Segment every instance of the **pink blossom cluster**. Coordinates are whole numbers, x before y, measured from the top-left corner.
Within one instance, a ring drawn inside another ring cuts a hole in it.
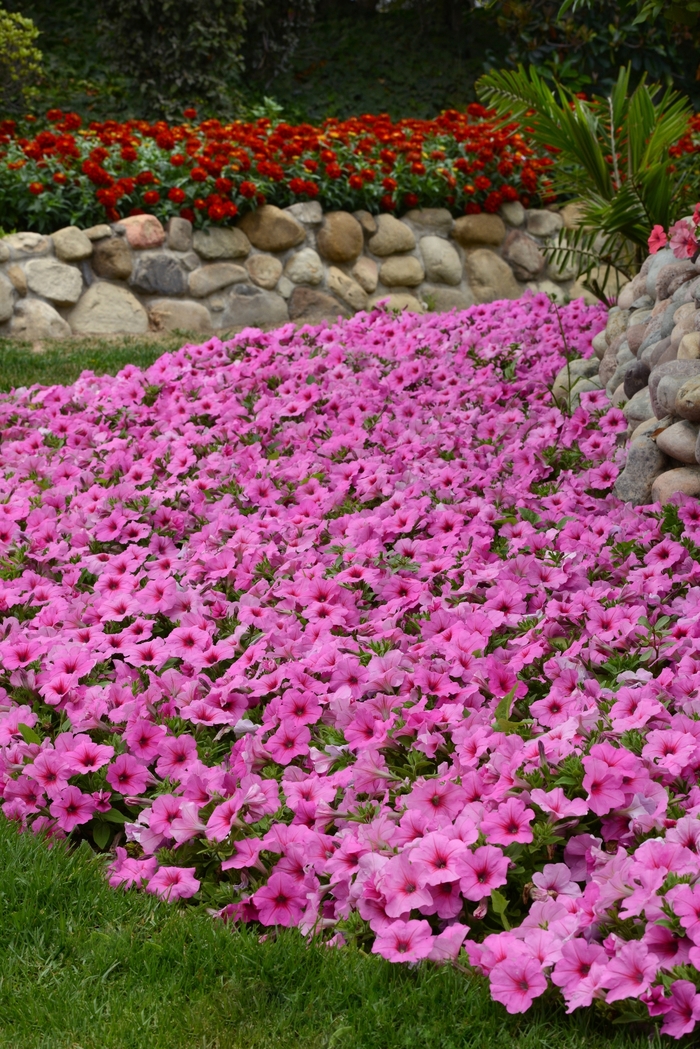
[[[0,794],[4,816],[43,834],[87,839],[110,856],[109,881],[174,900],[195,898],[229,920],[293,927],[334,945],[354,941],[395,963],[469,958],[510,1013],[524,1010],[549,986],[559,989],[569,1011],[597,1000],[662,1018],[664,1032],[680,1037],[700,1017],[700,547],[700,508],[694,500],[634,509],[610,495],[626,421],[601,390],[584,394],[572,415],[553,404],[549,387],[569,351],[588,356],[606,311],[577,302],[558,309],[543,294],[446,315],[359,314],[337,326],[244,333],[167,354],[145,372],[129,366],[114,378],[85,373],[73,386],[18,390],[0,399]]]
[[[695,207],[691,217],[678,220],[668,229],[668,235],[661,225],[654,225],[648,240],[649,249],[651,254],[655,254],[661,249],[668,245],[675,257],[681,260],[697,258],[699,248],[698,237],[698,228],[700,224],[700,202]]]

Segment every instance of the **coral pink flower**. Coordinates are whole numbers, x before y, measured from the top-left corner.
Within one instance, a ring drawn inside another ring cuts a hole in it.
[[[195,876],[195,867],[188,867],[165,866],[159,868],[147,883],[146,890],[150,893],[155,894],[169,901],[190,898],[196,894],[200,886],[200,882]]]
[[[679,259],[692,258],[697,251],[698,247],[697,241],[694,230],[686,220],[681,219],[669,228],[669,245],[675,257]]]
[[[534,810],[527,808],[520,798],[510,797],[493,812],[488,815],[482,822],[480,828],[481,832],[489,842],[506,846],[516,842],[523,843],[530,843],[533,839],[533,835],[530,825],[535,816]]]
[[[460,866],[457,858],[466,851],[466,844],[459,839],[451,839],[437,832],[426,835],[409,853],[411,864],[419,866],[424,876],[426,885],[434,886],[446,882],[458,881],[460,877]]]
[[[407,921],[395,921],[388,925],[376,936],[372,949],[372,953],[379,954],[390,962],[415,962],[428,957],[433,948],[433,936],[429,923],[424,920],[411,920]]]
[[[648,240],[649,250],[651,254],[655,254],[667,244],[667,236],[662,226],[657,224],[653,228]]]
[[[461,891],[468,900],[478,901],[491,894],[492,890],[505,884],[507,879],[507,871],[511,861],[504,856],[501,850],[491,845],[486,845],[478,848],[472,853],[467,851],[459,859],[461,870],[460,883]]]
[[[507,1011],[512,1014],[523,1012],[530,1008],[533,1000],[543,994],[548,985],[539,963],[531,956],[515,953],[515,955],[497,964],[491,971],[489,978],[492,998],[505,1006]]]
[[[112,789],[126,796],[136,796],[143,794],[149,784],[153,781],[153,777],[143,765],[128,754],[123,754],[118,756],[107,772],[106,779]]]
[[[412,864],[407,854],[403,853],[392,858],[382,869],[379,881],[381,890],[386,898],[385,910],[389,917],[397,917],[415,908],[432,905],[432,898],[427,886],[427,877],[418,865]]]
[[[700,996],[695,985],[687,980],[676,980],[671,986],[671,1004],[665,1015],[661,1033],[669,1035],[677,1039],[691,1032],[700,1017]]]
[[[96,810],[96,804],[91,795],[85,794],[75,786],[67,786],[51,804],[49,808],[50,813],[56,820],[59,827],[67,833],[71,833],[76,827],[89,821]]]
[[[617,956],[608,963],[603,982],[609,989],[606,998],[609,1003],[631,997],[638,997],[648,990],[658,971],[658,958],[649,952],[645,945],[639,942],[629,942],[622,947]]]
[[[252,898],[257,908],[260,922],[264,925],[279,925],[287,927],[298,924],[306,904],[305,893],[301,892],[299,884],[287,873],[273,873],[268,880],[267,884],[259,888]]]

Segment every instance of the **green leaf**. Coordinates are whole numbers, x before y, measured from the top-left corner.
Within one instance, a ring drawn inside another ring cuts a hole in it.
[[[507,908],[508,902],[505,896],[496,890],[492,890],[490,898],[494,912],[500,919],[506,931],[510,929],[510,925],[505,913]]]
[[[112,808],[102,815],[103,819],[116,824],[124,824],[130,821],[130,818],[126,816],[116,809]]]
[[[501,699],[495,709],[494,714],[496,720],[507,720],[511,714],[512,704],[517,688],[517,684]]]
[[[92,836],[95,843],[100,849],[106,849],[110,841],[112,830],[106,822],[100,821],[95,823],[92,832]]]
[[[29,726],[23,723],[18,723],[18,729],[25,743],[41,744],[41,737]]]

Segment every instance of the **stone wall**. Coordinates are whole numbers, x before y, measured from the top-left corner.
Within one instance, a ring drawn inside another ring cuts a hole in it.
[[[593,339],[595,358],[573,362],[568,371],[564,368],[555,381],[554,393],[560,401],[566,398],[575,404],[583,391],[604,387],[615,405],[621,407],[629,426],[624,437],[627,447],[626,464],[615,484],[615,494],[623,500],[638,505],[667,501],[677,492],[700,498],[700,268],[689,260],[679,262],[667,248],[647,258],[639,274],[620,292],[617,306],[609,311],[606,329]]]
[[[399,219],[387,214],[375,217],[366,212],[322,212],[318,203],[299,203],[283,210],[267,205],[243,217],[235,227],[194,231],[189,221],[175,217],[165,229],[154,216],[141,215],[83,230],[71,226],[48,236],[20,232],[0,239],[0,334],[34,341],[76,335],[144,334],[149,331],[224,332],[255,326],[270,328],[289,322],[312,323],[350,315],[388,297],[390,305],[417,311],[460,308],[501,298],[516,299],[528,288],[563,298],[585,294],[567,273],[547,265],[541,247],[567,223],[567,211],[525,210],[517,203],[504,205],[499,215],[464,216],[455,220],[445,209],[414,210]]]

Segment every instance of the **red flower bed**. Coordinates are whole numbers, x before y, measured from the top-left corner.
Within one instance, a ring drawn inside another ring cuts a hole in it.
[[[21,127],[11,120],[0,123],[0,204],[6,225],[45,232],[68,222],[86,225],[148,210],[163,220],[178,213],[198,224],[230,222],[234,216],[266,201],[283,207],[298,201],[318,200],[326,210],[337,209],[402,212],[415,207],[447,207],[455,214],[497,211],[505,201],[521,200],[524,204],[551,199],[547,172],[553,161],[530,147],[522,130],[515,123],[499,130],[484,107],[473,103],[466,112],[446,111],[432,121],[408,119],[393,123],[387,115],[368,115],[344,121],[328,120],[321,126],[274,124],[268,119],[222,125],[217,119],[194,123],[194,110],[185,111],[185,122],[177,126],[139,121],[92,123],[84,129],[79,115],[51,109],[40,131],[35,121]]]

